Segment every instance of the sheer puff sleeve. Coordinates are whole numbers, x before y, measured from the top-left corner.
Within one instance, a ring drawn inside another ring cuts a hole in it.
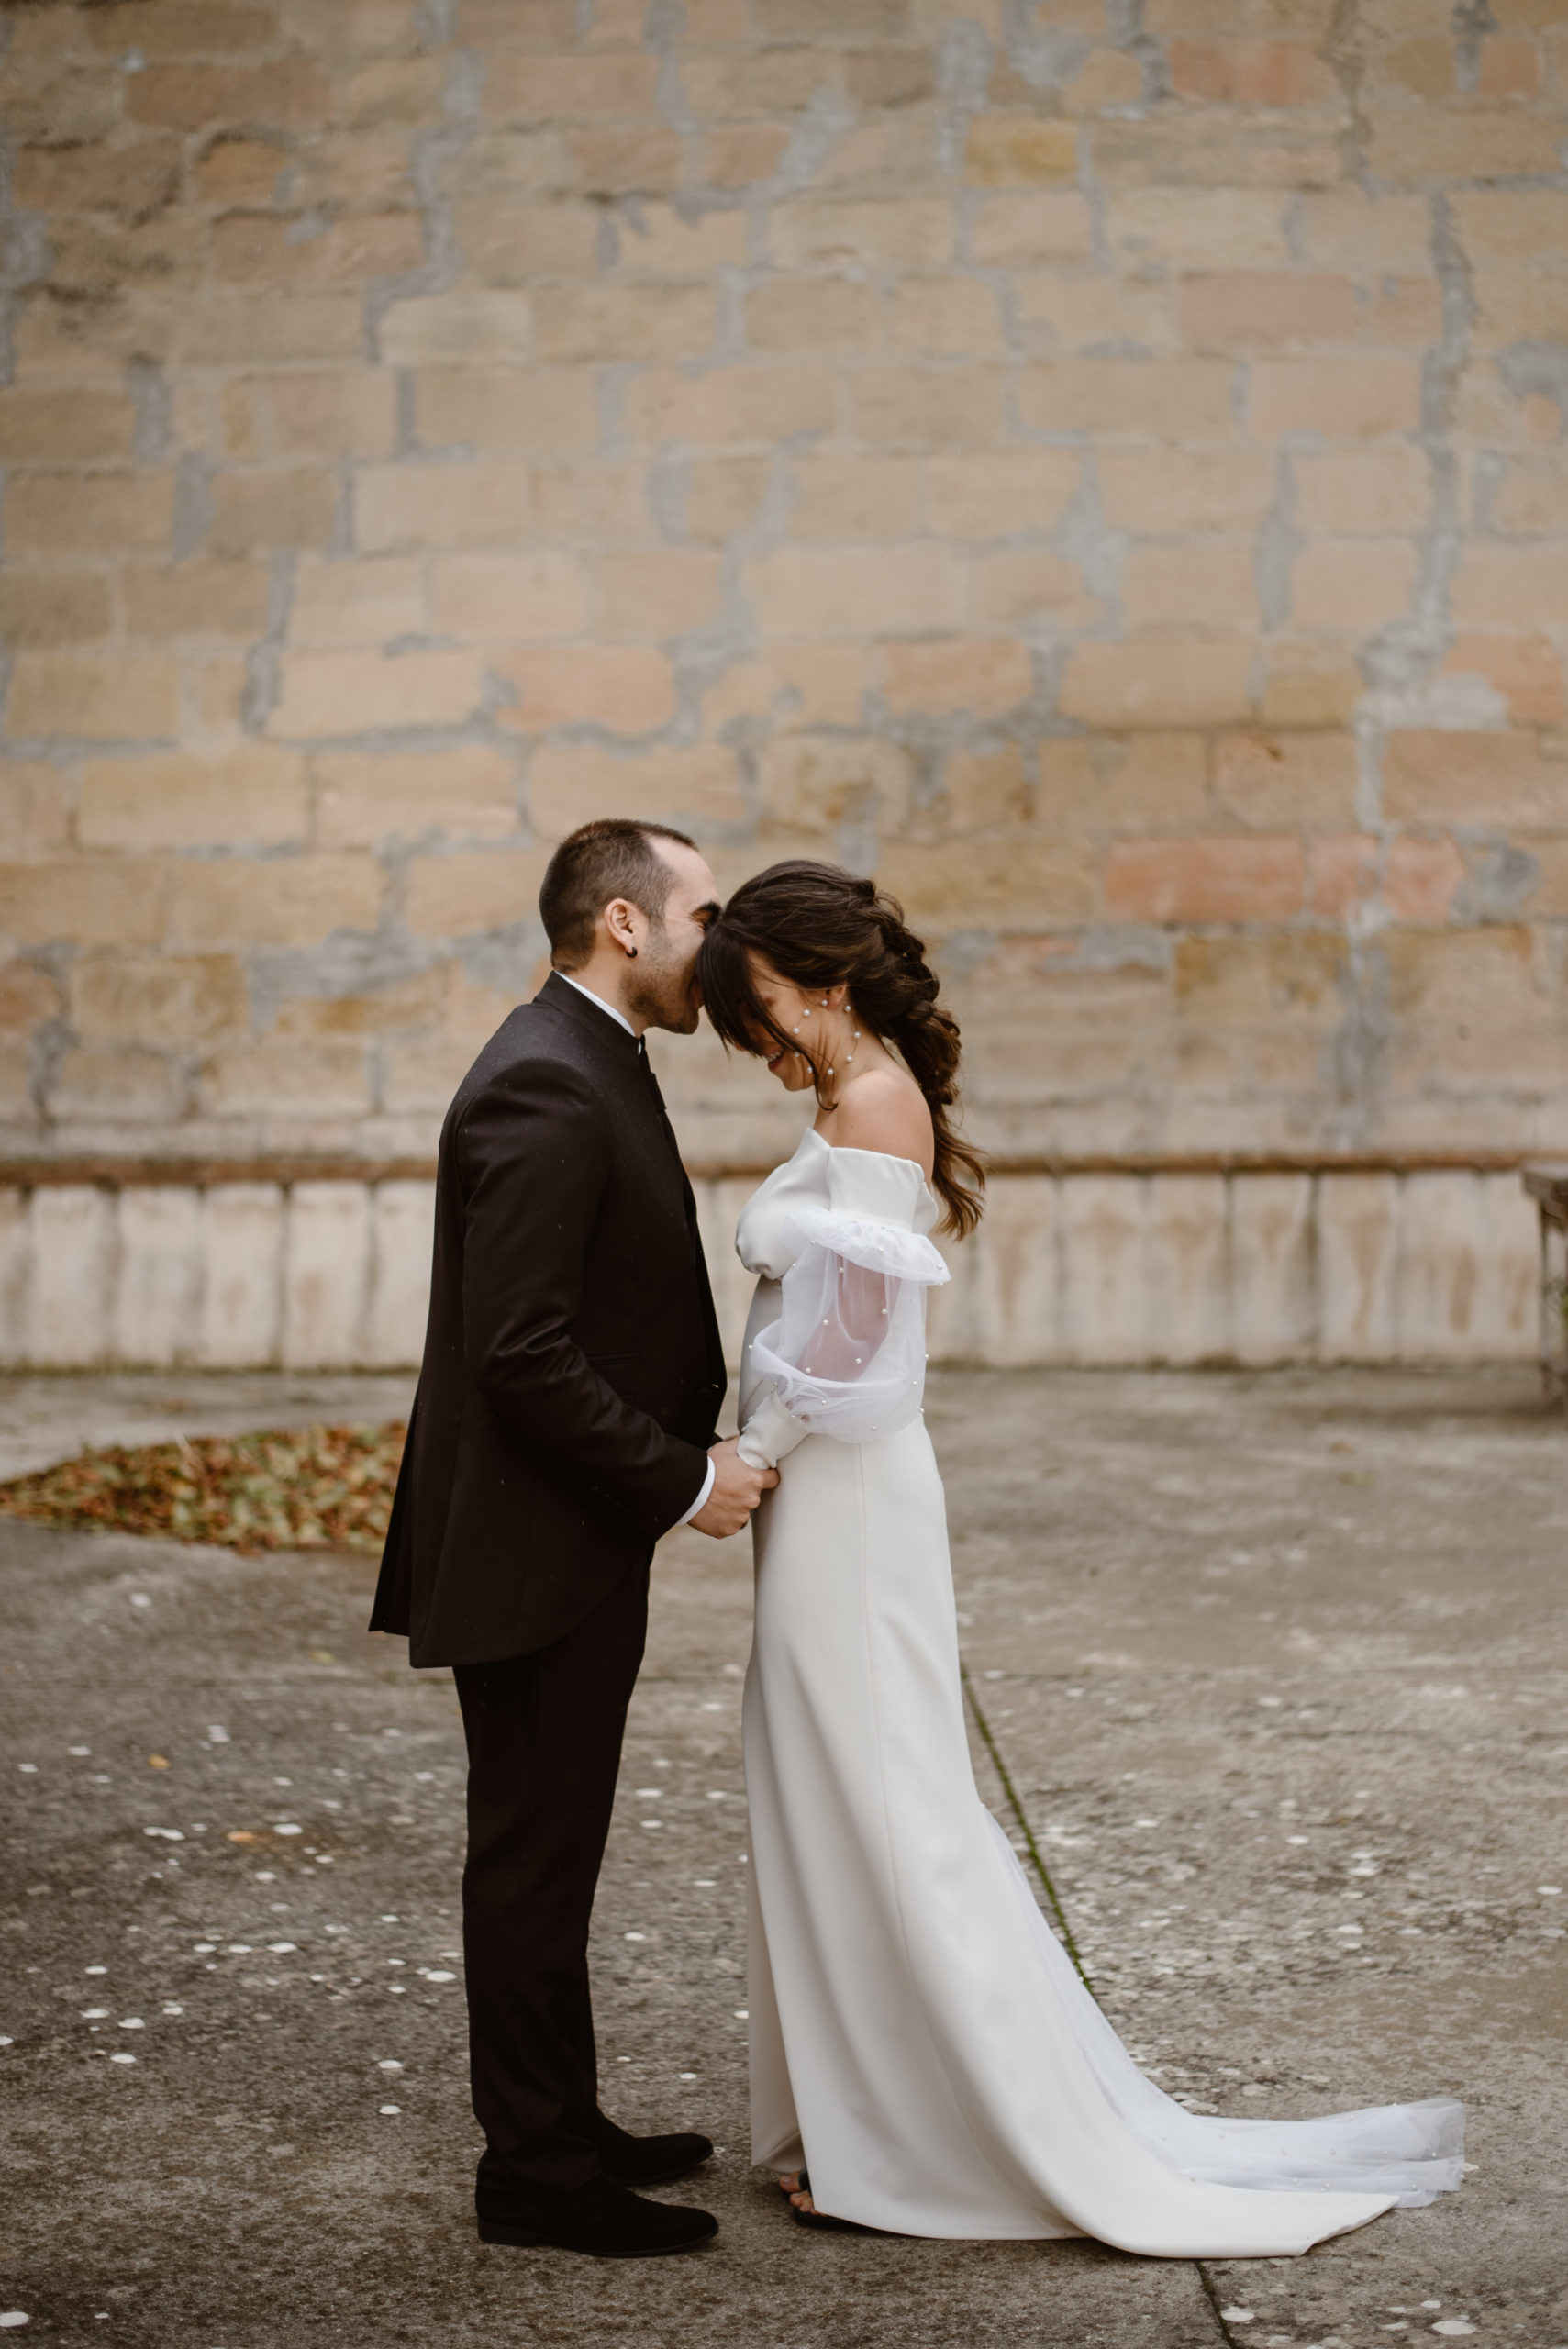
[[[925,1369],[925,1291],[951,1277],[933,1242],[912,1228],[914,1212],[924,1189],[917,1166],[866,1152],[833,1151],[828,1166],[828,1205],[798,1208],[784,1228],[793,1258],[782,1282],[782,1313],[752,1341],[751,1367],[773,1384],[741,1433],[740,1453],[756,1465],[775,1465],[807,1435],[827,1435],[852,1444],[872,1441],[907,1426],[920,1411]]]

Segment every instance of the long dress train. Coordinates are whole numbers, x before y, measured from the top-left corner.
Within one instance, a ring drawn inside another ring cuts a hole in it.
[[[811,1131],[743,1210],[736,1244],[758,1281],[742,1374],[743,1449],[782,1467],[755,1520],[756,1620],[743,1708],[751,1830],[751,2079],[753,2160],[787,2169],[806,2162],[821,2210],[893,2232],[947,2238],[1094,2237],[1132,2252],[1168,2257],[1285,2255],[1460,2184],[1463,2107],[1445,2099],[1292,2122],[1193,2116],[1139,2072],[1044,1921],[1012,1850],[975,1789],[965,1731],[942,1486],[921,1416],[925,1288],[948,1275],[929,1237],[937,1204],[911,1162],[831,1147]]]

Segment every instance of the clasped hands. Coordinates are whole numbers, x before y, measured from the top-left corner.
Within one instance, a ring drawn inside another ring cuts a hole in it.
[[[715,1465],[714,1485],[702,1508],[689,1520],[694,1528],[717,1539],[726,1538],[744,1529],[764,1491],[777,1486],[779,1478],[777,1468],[754,1466],[739,1454],[739,1437],[729,1437],[710,1447],[709,1455]]]

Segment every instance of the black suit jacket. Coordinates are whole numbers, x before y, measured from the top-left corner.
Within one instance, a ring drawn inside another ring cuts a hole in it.
[[[701,1487],[726,1382],[723,1356],[690,1189],[657,1087],[633,1037],[555,974],[537,998],[511,1013],[464,1078],[444,1122],[439,1154],[432,1288],[424,1358],[382,1565],[371,1628],[409,1634],[414,1665],[487,1662],[533,1652],[577,1623],[691,1506]]]

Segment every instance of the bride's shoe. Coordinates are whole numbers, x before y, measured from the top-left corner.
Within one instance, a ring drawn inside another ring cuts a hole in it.
[[[809,2174],[804,2169],[798,2173],[794,2188],[787,2187],[780,2180],[781,2190],[790,2199],[792,2217],[796,2223],[807,2229],[859,2234],[872,2234],[880,2232],[812,2209],[804,2208],[793,2199],[797,2194],[810,2195]]]

